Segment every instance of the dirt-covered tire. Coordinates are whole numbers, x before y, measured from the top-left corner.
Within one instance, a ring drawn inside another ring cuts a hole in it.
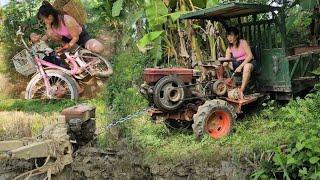
[[[216,139],[229,135],[232,129],[233,122],[234,122],[237,116],[235,112],[234,107],[227,102],[223,100],[217,99],[214,100],[206,101],[203,105],[199,107],[197,112],[193,117],[194,123],[192,126],[195,135],[197,139],[200,139],[205,135],[203,134],[207,134],[214,139]]]
[[[63,89],[65,91],[62,97],[59,97],[55,96],[51,98],[53,99],[68,99],[75,100],[79,98],[79,94],[77,86],[77,83],[72,77],[65,73],[61,71],[55,70],[47,70],[45,71],[48,77],[51,84],[52,85],[59,84],[57,83],[62,83],[62,85],[65,85]],[[31,79],[27,86],[25,95],[25,99],[49,99],[49,98],[46,94],[46,88],[44,82],[44,80],[40,73],[38,73]]]
[[[220,79],[216,81],[213,85],[213,91],[216,95],[221,96],[222,96],[226,95],[227,91],[227,86],[224,81],[225,81],[224,79]]]
[[[153,99],[156,106],[158,108],[163,111],[173,111],[178,109],[183,105],[186,92],[184,87],[184,82],[174,76],[166,76],[162,78],[155,84],[154,91]]]
[[[95,74],[97,77],[106,78],[110,76],[113,72],[113,69],[111,63],[107,60],[98,54],[96,53],[94,53],[86,49],[82,49],[80,50],[79,51],[79,56],[81,60],[87,63],[91,61],[93,59],[91,58],[85,58],[88,57],[96,57],[100,60],[99,61],[98,63],[93,65],[94,76]]]

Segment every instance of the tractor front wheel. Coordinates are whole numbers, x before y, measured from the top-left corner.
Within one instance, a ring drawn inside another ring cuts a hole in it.
[[[201,139],[206,132],[211,138],[216,139],[229,135],[231,131],[233,123],[237,116],[232,105],[231,105],[227,102],[223,100],[216,99],[214,100],[206,101],[203,105],[199,107],[197,113],[193,116],[194,122],[193,126],[192,127],[197,139]]]

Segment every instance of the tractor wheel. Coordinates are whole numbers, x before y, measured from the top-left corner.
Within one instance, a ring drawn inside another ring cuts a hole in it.
[[[216,95],[220,96],[224,96],[227,92],[227,84],[226,86],[225,81],[224,79],[220,79],[216,81],[213,85],[213,91]]]
[[[227,102],[223,100],[216,99],[214,100],[206,101],[203,105],[198,108],[198,112],[193,116],[194,122],[192,126],[194,132],[197,138],[197,139],[201,139],[205,133],[206,133],[214,139],[217,139],[228,135],[231,131],[233,123],[237,116],[232,105],[231,105]]]
[[[167,128],[171,130],[183,130],[191,128],[192,124],[192,121],[180,120],[168,119],[167,118],[164,122]]]
[[[166,111],[173,111],[179,109],[183,104],[186,92],[185,93],[185,88],[183,88],[184,84],[183,82],[174,76],[166,76],[162,78],[155,84],[154,91],[153,99],[156,106],[157,107],[161,110]]]

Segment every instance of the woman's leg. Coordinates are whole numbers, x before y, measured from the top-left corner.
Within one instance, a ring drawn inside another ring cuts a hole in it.
[[[104,47],[103,44],[98,41],[99,40],[93,39],[88,40],[85,44],[85,48],[93,52],[100,54],[104,51]]]
[[[240,90],[241,95],[240,93],[240,96],[242,100],[243,98],[243,92],[244,92],[247,85],[250,79],[251,73],[253,69],[253,65],[252,63],[248,63],[244,65],[243,69],[243,73],[242,84]]]

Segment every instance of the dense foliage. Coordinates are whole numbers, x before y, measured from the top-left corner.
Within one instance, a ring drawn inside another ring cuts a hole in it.
[[[287,142],[280,146],[270,150],[267,152],[272,154],[272,158],[266,159],[262,159],[260,169],[253,176],[257,178],[278,179],[320,179],[320,146],[319,148],[320,140],[320,127],[319,123],[320,115],[319,108],[320,92],[308,95],[305,99],[298,99],[289,103],[288,105],[282,108],[274,114],[269,114],[267,118],[278,119],[275,122],[275,127],[280,127],[285,129],[290,132],[289,137],[285,137]]]

